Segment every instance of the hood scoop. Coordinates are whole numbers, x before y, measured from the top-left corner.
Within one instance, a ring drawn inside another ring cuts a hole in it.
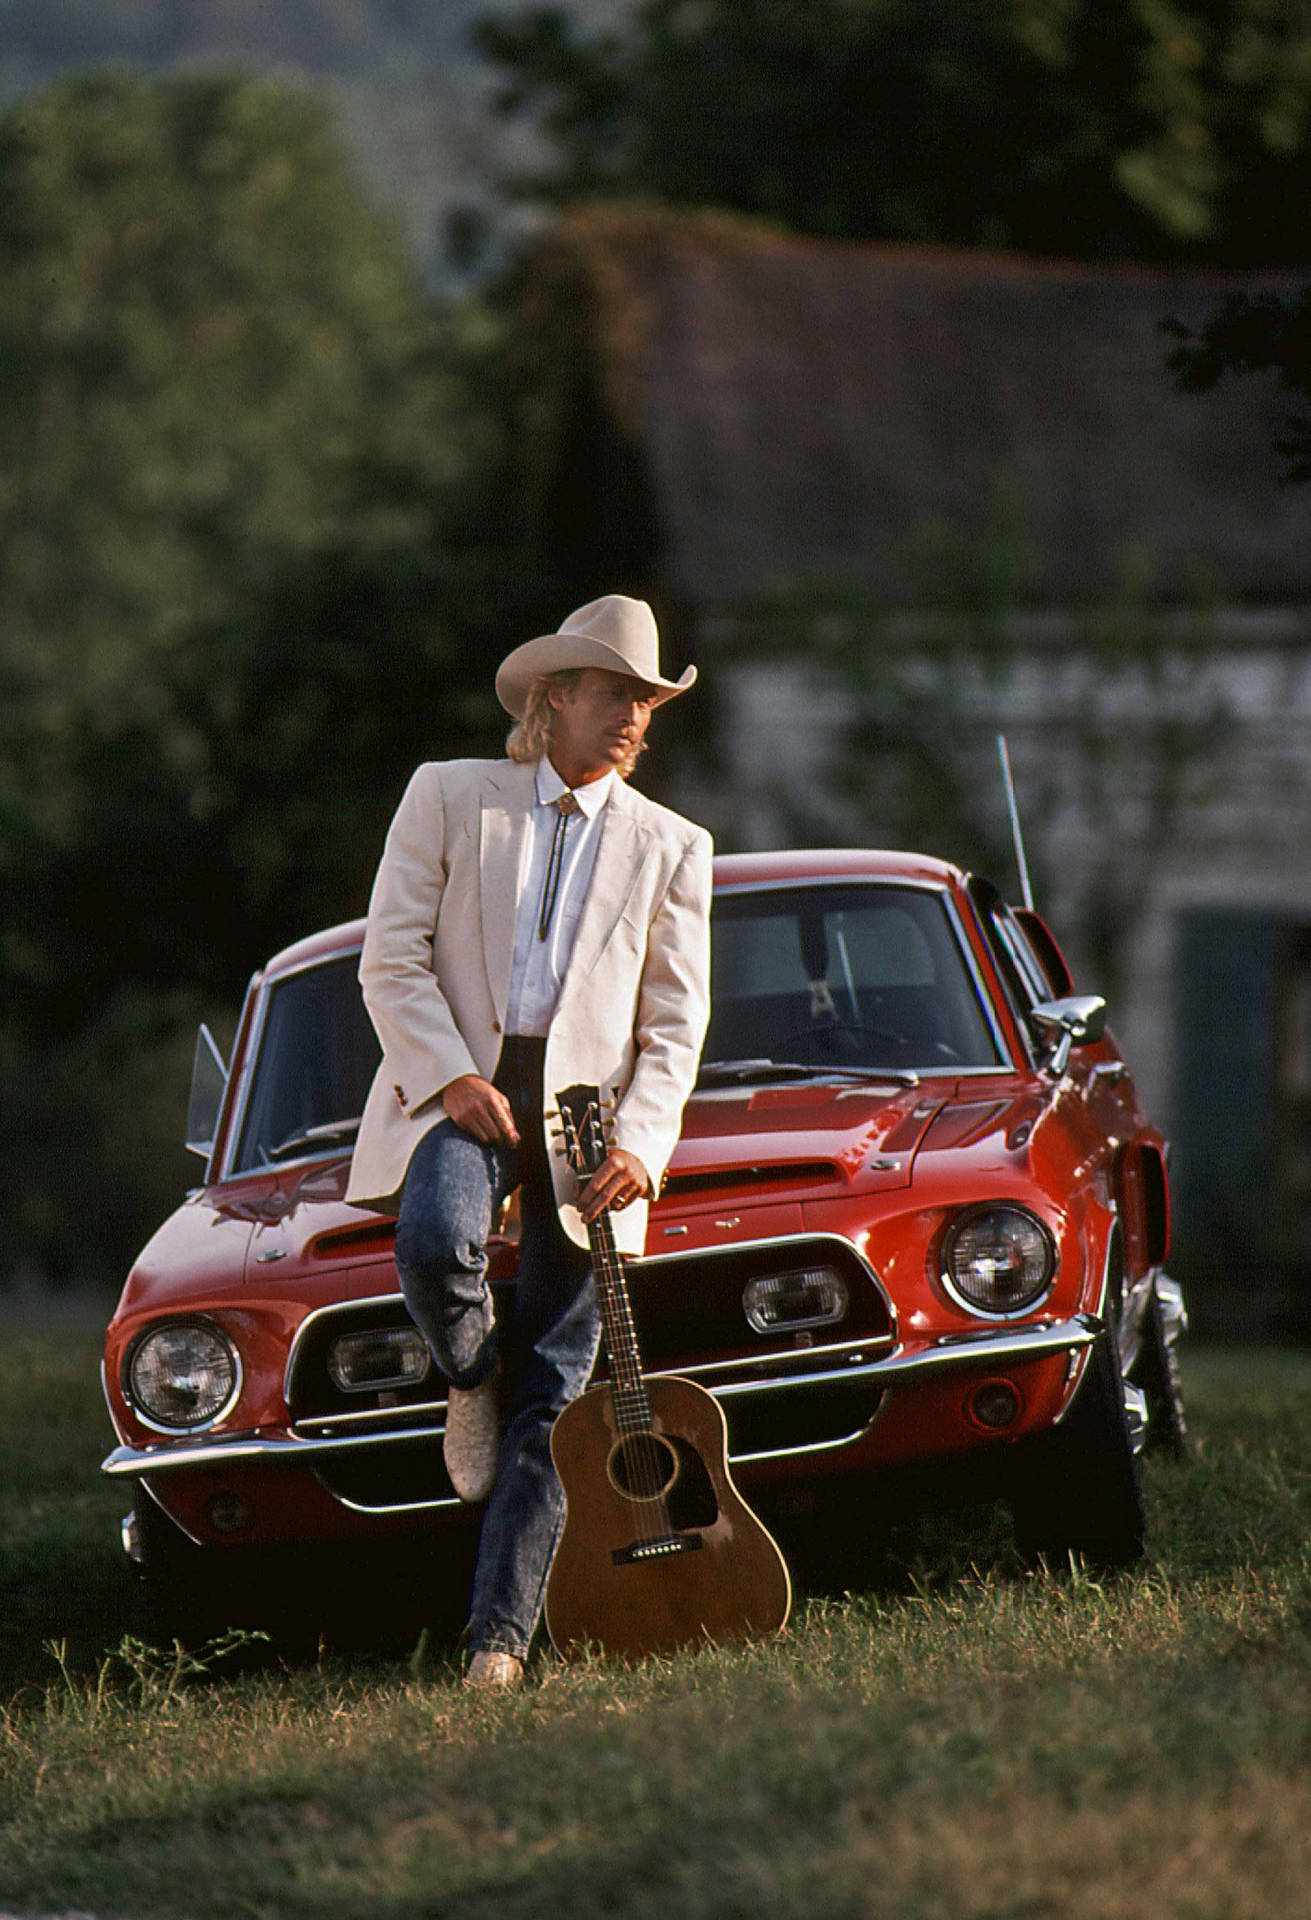
[[[708,1168],[685,1172],[670,1172],[661,1190],[661,1200],[675,1200],[712,1192],[721,1195],[744,1192],[763,1193],[794,1193],[799,1189],[833,1186],[843,1178],[838,1165],[831,1160],[812,1159],[778,1162],[766,1165],[735,1165],[718,1169]]]

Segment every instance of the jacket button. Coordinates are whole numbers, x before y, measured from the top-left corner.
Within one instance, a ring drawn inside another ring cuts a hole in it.
[[[403,1089],[400,1085],[394,1085],[394,1091],[399,1103],[403,1108],[406,1104],[406,1098]]]
[[[500,1034],[502,1030],[500,1021],[493,1020],[492,1025],[492,1029],[495,1033]]]

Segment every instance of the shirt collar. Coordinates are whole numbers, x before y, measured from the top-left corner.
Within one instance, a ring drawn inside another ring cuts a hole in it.
[[[581,811],[590,819],[595,818],[609,800],[618,776],[612,769],[599,779],[585,784],[573,790]],[[547,756],[543,755],[538,762],[536,776],[536,800],[539,805],[553,805],[562,794],[569,790]]]

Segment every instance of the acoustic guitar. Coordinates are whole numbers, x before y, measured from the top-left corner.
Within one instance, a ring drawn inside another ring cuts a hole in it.
[[[545,1619],[552,1643],[565,1656],[593,1646],[618,1657],[638,1658],[700,1643],[753,1639],[778,1633],[787,1622],[792,1594],[787,1566],[774,1540],[742,1500],[729,1474],[725,1417],[710,1392],[674,1375],[644,1378],[624,1270],[607,1212],[588,1227],[610,1377],[565,1407],[554,1424],[550,1449],[566,1495],[565,1525],[546,1588]],[[598,1089],[578,1084],[557,1096],[569,1164],[582,1182],[597,1170],[606,1154]]]

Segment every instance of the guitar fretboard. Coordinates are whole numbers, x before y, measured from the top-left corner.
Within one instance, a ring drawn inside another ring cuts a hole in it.
[[[603,1334],[611,1371],[611,1394],[618,1431],[624,1437],[651,1430],[651,1411],[643,1379],[635,1327],[621,1258],[616,1246],[608,1212],[588,1225],[594,1277],[602,1319]]]

